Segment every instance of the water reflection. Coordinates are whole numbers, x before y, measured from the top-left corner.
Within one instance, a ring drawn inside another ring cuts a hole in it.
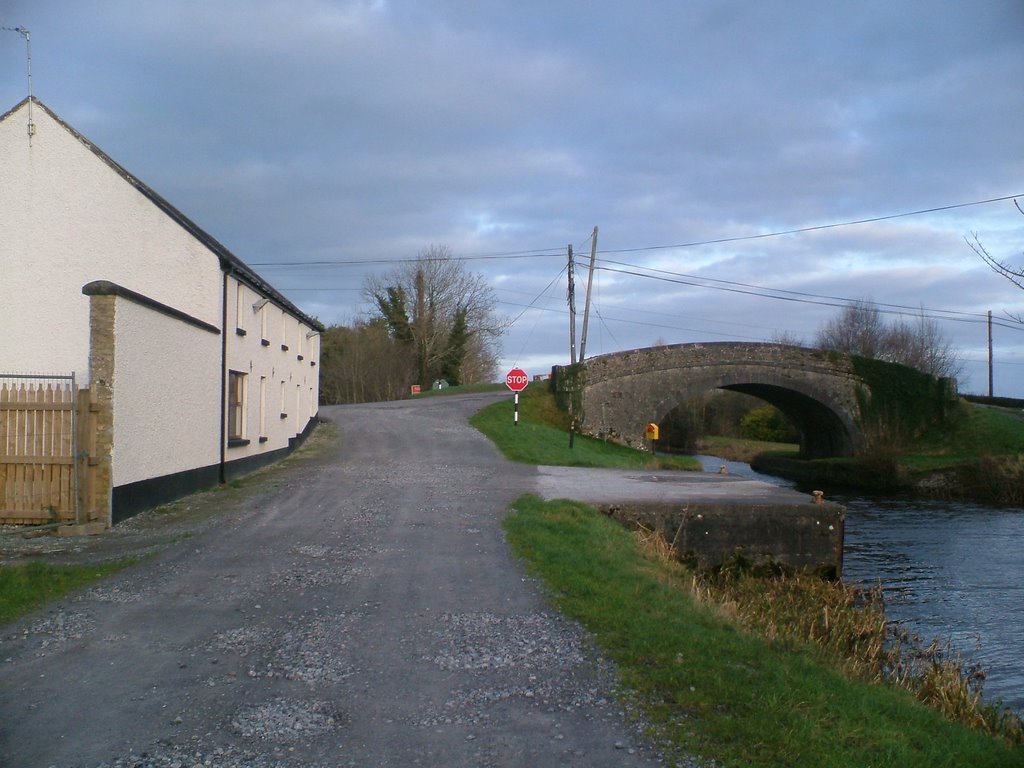
[[[928,642],[935,638],[952,644],[968,663],[980,663],[988,676],[983,689],[988,700],[999,700],[1020,713],[1024,712],[1024,510],[994,508],[975,504],[830,495],[830,499],[847,506],[844,557],[844,579],[849,582],[883,586],[889,619],[902,622],[907,629]],[[700,456],[706,471],[717,471],[724,462],[731,474],[759,479],[779,485],[793,485],[787,481],[753,472],[748,465]]]
[[[979,662],[988,675],[984,688],[988,700],[1002,699],[1007,706],[1024,713],[1024,676],[1020,662],[1024,651],[1024,510],[998,509],[971,504],[912,500],[886,500],[836,496],[834,500],[847,506],[844,577],[848,582],[881,583],[885,593],[889,618],[900,622],[927,641],[935,638],[949,642],[970,662]]]

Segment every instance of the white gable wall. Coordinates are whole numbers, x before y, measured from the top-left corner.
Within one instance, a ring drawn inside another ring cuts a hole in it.
[[[30,148],[26,128],[26,105],[0,123],[0,234],[0,305],[3,309],[4,328],[0,343],[0,372],[76,373],[79,383],[88,384],[89,302],[80,289],[93,280],[108,280],[220,327],[221,275],[219,259],[43,109],[32,111],[36,129]]]
[[[221,336],[185,323],[153,309],[127,300],[116,302],[115,325],[116,353],[114,358],[113,397],[112,485],[118,486],[216,464],[219,460],[221,398],[219,385],[221,364]]]

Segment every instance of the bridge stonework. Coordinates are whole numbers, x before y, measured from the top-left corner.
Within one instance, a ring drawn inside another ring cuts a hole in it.
[[[852,361],[847,355],[781,344],[720,342],[661,346],[604,355],[587,360],[575,385],[581,387],[582,418],[577,422],[582,433],[643,449],[646,423],[658,423],[681,402],[716,388],[752,394],[779,408],[795,425],[801,436],[801,454],[809,458],[851,455],[860,444],[858,389],[866,385],[854,372]],[[566,382],[570,378],[556,371],[555,382]]]

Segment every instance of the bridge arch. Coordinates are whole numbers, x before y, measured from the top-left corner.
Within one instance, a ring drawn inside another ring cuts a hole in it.
[[[702,344],[682,344],[634,350],[595,357],[583,365],[580,380],[581,432],[643,449],[645,424],[660,421],[679,404],[712,389],[725,389],[753,395],[779,408],[793,422],[800,435],[801,454],[809,458],[852,455],[861,443],[857,390],[865,384],[854,372],[848,356],[788,345],[722,342]]]

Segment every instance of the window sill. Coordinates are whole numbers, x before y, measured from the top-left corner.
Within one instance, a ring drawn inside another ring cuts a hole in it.
[[[241,438],[229,438],[228,442],[227,444],[228,448],[243,447],[249,445],[251,441],[247,439]]]
[[[236,327],[236,335],[241,336],[245,336],[247,335],[247,331],[245,329]]]

